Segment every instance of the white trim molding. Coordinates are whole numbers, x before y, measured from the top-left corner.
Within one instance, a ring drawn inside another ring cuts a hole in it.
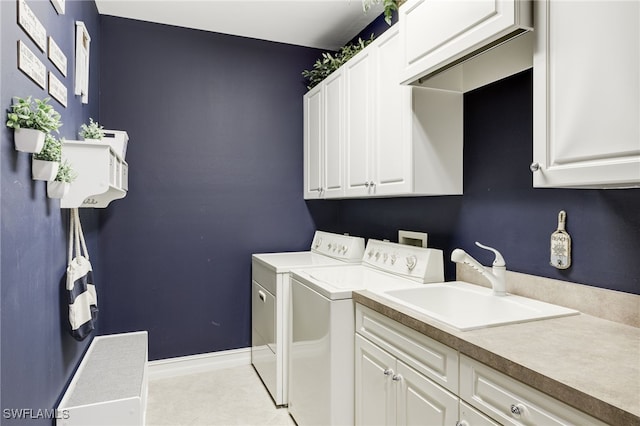
[[[250,347],[188,356],[186,356],[150,361],[148,365],[149,369],[149,380],[161,379],[191,374],[194,374],[239,366],[250,365],[251,361],[251,356]]]

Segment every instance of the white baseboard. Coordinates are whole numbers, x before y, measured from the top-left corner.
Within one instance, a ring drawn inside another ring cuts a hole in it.
[[[251,361],[251,353],[250,348],[243,348],[231,350],[179,357],[152,361],[148,363],[149,380],[159,379],[199,373],[240,366],[250,365]]]

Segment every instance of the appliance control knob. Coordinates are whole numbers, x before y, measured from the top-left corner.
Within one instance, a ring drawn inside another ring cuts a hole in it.
[[[412,271],[415,267],[417,263],[417,259],[415,255],[411,255],[406,258],[406,264],[409,271]]]
[[[381,254],[380,252],[376,252],[375,255],[376,262],[378,260],[379,260]]]
[[[370,259],[373,255],[373,251],[369,250],[367,254]]]
[[[396,254],[392,254],[391,257],[391,265],[394,265],[397,259],[397,255]]]
[[[383,262],[385,262],[386,263],[388,259],[389,255],[388,257],[388,253],[384,253],[383,256]]]
[[[321,247],[320,246],[322,242],[322,237],[320,237],[316,240],[315,244],[315,248]]]
[[[343,248],[343,253],[346,254],[348,250],[349,247],[346,245],[344,245]]]

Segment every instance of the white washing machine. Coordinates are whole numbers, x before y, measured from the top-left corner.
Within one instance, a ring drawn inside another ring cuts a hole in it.
[[[299,426],[316,425],[354,425],[354,305],[352,301],[352,291],[359,290],[383,291],[392,289],[416,287],[429,282],[444,282],[442,251],[369,239],[361,265],[295,269],[291,271],[291,298],[292,302],[289,392],[289,412]]]
[[[300,252],[266,253],[252,255],[252,338],[251,361],[277,406],[282,406],[288,404],[288,361],[290,289],[289,272],[293,267],[326,267],[360,262],[364,252],[364,238],[316,231],[309,251]]]

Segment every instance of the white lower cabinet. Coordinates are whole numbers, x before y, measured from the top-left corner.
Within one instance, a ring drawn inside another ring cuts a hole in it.
[[[551,397],[454,350],[447,346],[366,307],[356,303],[355,368],[355,425],[366,425],[492,426],[501,425],[583,425],[604,426],[604,423]]]
[[[460,355],[460,397],[472,405],[505,425],[543,425],[548,426],[571,425],[587,425],[602,426],[606,424],[551,397],[503,374],[465,355]]]
[[[360,336],[356,334],[356,402],[355,419],[357,425],[406,425],[411,424],[454,425],[458,417],[458,398],[387,352]]]

